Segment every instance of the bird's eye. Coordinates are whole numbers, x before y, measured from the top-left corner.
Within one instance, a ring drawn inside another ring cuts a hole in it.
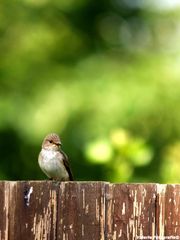
[[[54,141],[50,140],[48,141],[51,143]]]

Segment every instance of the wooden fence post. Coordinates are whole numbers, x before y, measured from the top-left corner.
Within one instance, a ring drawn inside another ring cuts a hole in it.
[[[5,181],[0,181],[0,240],[56,240],[116,240],[161,239],[180,239],[180,185],[142,184],[113,184],[105,182],[61,182],[61,183],[49,181],[19,181],[15,182]]]

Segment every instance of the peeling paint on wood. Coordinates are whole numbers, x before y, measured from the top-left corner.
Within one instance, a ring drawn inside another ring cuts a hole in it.
[[[170,236],[180,237],[180,185],[152,184],[112,184],[105,182],[63,182],[61,183],[49,181],[45,181],[11,182],[5,181],[0,183],[0,240],[32,240],[52,240],[56,239],[63,240],[127,240],[135,240],[141,237],[153,237],[157,236],[166,238]]]

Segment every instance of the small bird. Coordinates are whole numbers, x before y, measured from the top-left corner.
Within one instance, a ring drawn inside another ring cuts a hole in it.
[[[61,141],[59,137],[56,133],[49,133],[44,139],[42,144],[42,148],[38,158],[38,162],[40,167],[45,174],[51,179],[53,180],[64,181],[73,181],[73,176],[70,167],[67,155],[61,150]]]

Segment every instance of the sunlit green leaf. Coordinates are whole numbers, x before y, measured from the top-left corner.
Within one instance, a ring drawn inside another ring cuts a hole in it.
[[[91,162],[97,163],[101,163],[103,164],[109,162],[112,157],[113,153],[112,148],[109,142],[105,140],[101,139],[103,140],[98,140],[94,142],[88,144],[86,148],[86,155]]]

